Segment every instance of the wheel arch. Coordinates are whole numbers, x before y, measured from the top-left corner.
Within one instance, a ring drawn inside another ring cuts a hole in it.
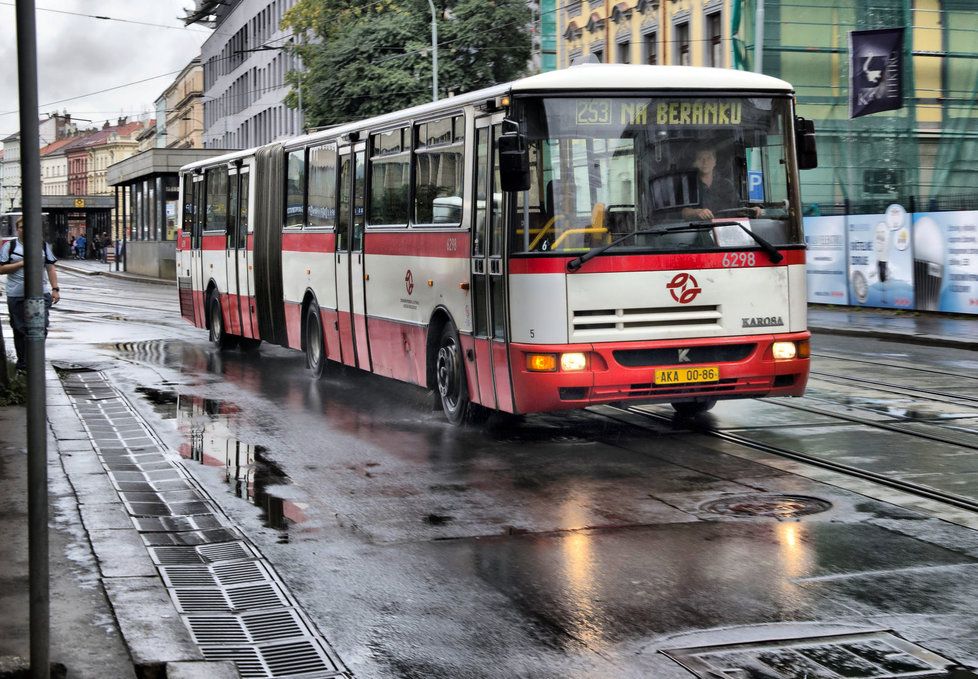
[[[321,309],[321,307],[318,303],[318,299],[315,293],[311,288],[307,288],[304,294],[300,312],[300,349],[305,352],[306,346],[306,338],[307,316],[309,309],[314,302]]]
[[[215,280],[211,278],[206,286],[204,296],[204,316],[205,322],[204,327],[209,330],[211,325],[210,308],[211,300],[213,295],[219,295],[220,293],[219,289]]]
[[[437,388],[436,370],[436,363],[434,359],[437,353],[439,341],[444,328],[449,324],[454,325],[457,331],[458,326],[454,321],[453,317],[446,307],[440,305],[433,310],[428,324],[425,355],[426,363],[425,375],[426,379],[426,388],[433,389]]]

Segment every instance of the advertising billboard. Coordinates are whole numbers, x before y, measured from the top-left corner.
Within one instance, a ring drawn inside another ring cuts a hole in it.
[[[904,309],[914,309],[914,264],[910,230],[911,218],[902,206],[895,204],[889,206],[884,214],[847,216],[849,294],[849,304],[859,306]]]
[[[804,222],[805,239],[807,248],[806,260],[808,299],[810,303],[849,305],[846,247],[846,216],[827,216],[825,217],[805,217]]]
[[[915,305],[917,309],[961,313],[978,313],[978,211],[954,212],[914,213],[914,234],[913,238],[914,272],[917,283],[915,294]]]

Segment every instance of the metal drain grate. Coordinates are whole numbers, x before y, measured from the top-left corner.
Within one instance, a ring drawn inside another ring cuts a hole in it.
[[[749,517],[768,517],[782,520],[796,518],[826,511],[832,507],[830,502],[808,496],[751,494],[724,498],[706,503],[701,508],[705,511],[726,516]]]
[[[347,677],[339,662],[291,598],[271,568],[188,477],[141,418],[99,372],[62,375],[64,386],[101,462],[125,506],[185,623],[207,659],[234,661],[243,677]]]
[[[257,556],[242,542],[235,542],[206,544],[194,546],[176,546],[150,547],[148,552],[156,565],[185,565],[247,559],[253,559]]]
[[[235,662],[242,677],[248,678],[255,677],[300,676],[312,679],[322,679],[347,676],[340,672],[319,644],[312,639],[255,647],[249,646],[203,646],[202,650],[205,657],[210,660],[230,660]]]
[[[274,611],[235,615],[188,615],[187,621],[194,638],[200,645],[217,644],[258,644],[270,641],[287,639],[302,640],[309,638],[308,629],[291,608]]]
[[[935,679],[948,676],[943,670],[951,661],[929,650],[906,641],[889,632],[868,633],[666,650],[664,654],[702,679],[732,678],[797,679],[802,676],[808,679]]]

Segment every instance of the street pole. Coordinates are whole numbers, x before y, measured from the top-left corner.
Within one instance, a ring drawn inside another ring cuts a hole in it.
[[[765,0],[756,0],[755,31],[755,66],[754,71],[758,73],[763,73],[763,56],[765,9]]]
[[[432,80],[432,101],[438,101],[438,38],[437,31],[436,10],[432,0],[428,0],[429,5],[432,17],[431,23],[432,41],[432,51],[433,49],[432,64],[433,71]]]
[[[38,107],[36,22],[35,0],[16,0],[19,102],[24,230],[25,309],[27,364],[28,520],[29,530],[30,667],[32,679],[49,678],[49,587],[48,538],[45,364],[45,301],[43,296],[42,273],[44,267],[40,175]]]

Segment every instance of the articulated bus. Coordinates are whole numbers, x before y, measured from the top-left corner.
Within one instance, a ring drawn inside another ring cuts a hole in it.
[[[791,85],[760,74],[711,68],[587,64],[545,74],[188,165],[181,170],[182,228],[178,242],[178,284],[182,314],[220,347],[255,348],[263,341],[304,351],[312,375],[321,376],[332,361],[432,389],[448,420],[455,425],[495,410],[519,414],[581,408],[600,403],[670,403],[682,414],[708,410],[718,399],[802,395],[809,373],[805,267],[798,169],[816,166],[813,126],[795,115]]]

